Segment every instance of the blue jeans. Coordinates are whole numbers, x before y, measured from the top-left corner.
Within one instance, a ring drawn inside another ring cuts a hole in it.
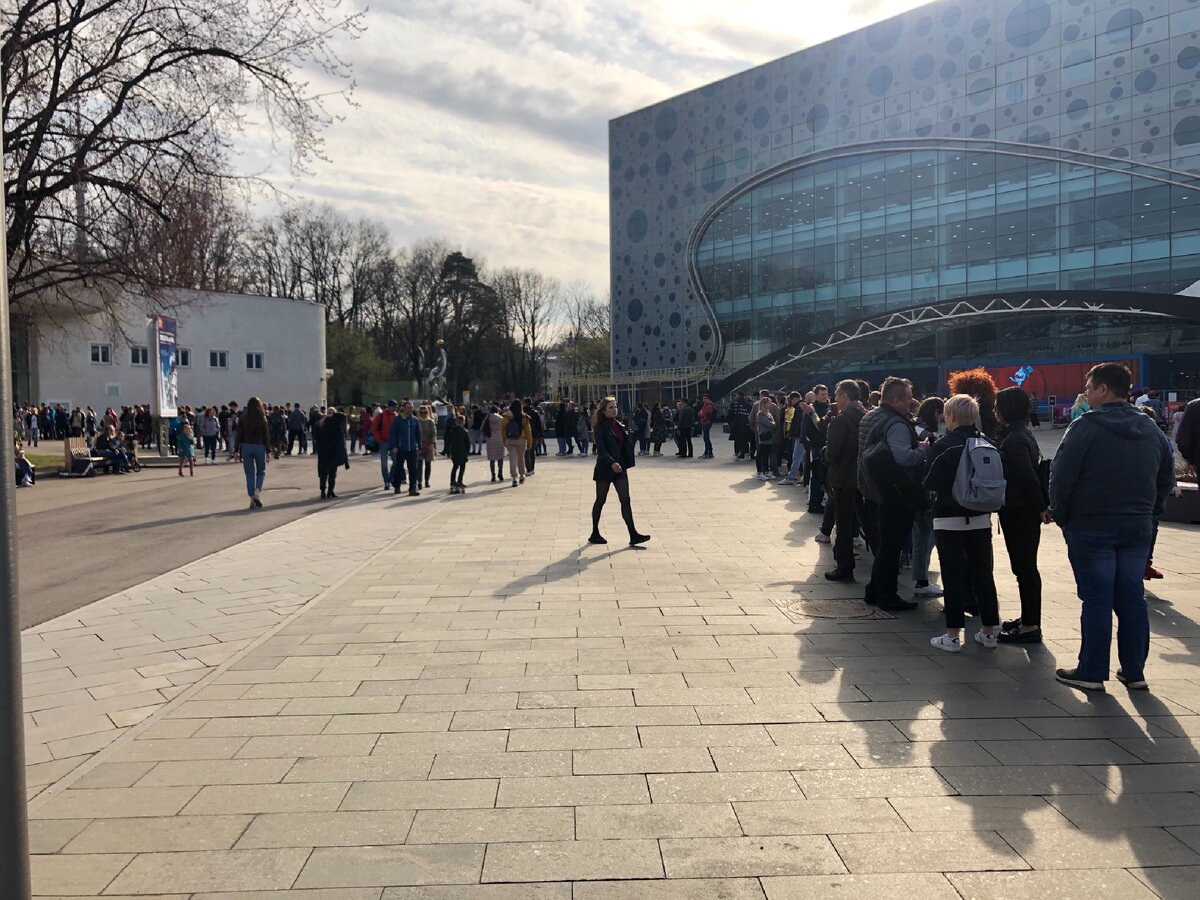
[[[262,490],[265,478],[266,460],[266,446],[258,443],[246,443],[241,445],[242,461],[246,478],[248,496],[253,497]]]
[[[589,444],[589,440],[584,438],[576,438],[579,445],[581,455],[586,456],[588,455]]]
[[[934,544],[934,537],[931,512],[927,510],[915,513],[911,539],[911,571],[915,582],[929,581],[929,565]]]
[[[792,462],[787,475],[788,479],[797,480],[803,465],[805,454],[804,441],[800,438],[793,438]]]
[[[1143,576],[1152,539],[1152,533],[1099,533],[1068,530],[1064,533],[1081,603],[1081,645],[1078,668],[1080,679],[1105,682],[1109,676],[1113,613],[1117,618],[1118,659],[1124,675],[1131,680],[1140,680],[1144,675],[1144,667],[1149,648],[1149,622],[1143,582]]]
[[[713,456],[713,448],[710,436],[712,426],[712,422],[702,425],[702,433],[704,445],[704,455],[709,456]]]
[[[392,484],[392,468],[393,458],[392,447],[386,444],[379,447],[380,464],[382,479],[386,486]]]
[[[410,495],[418,493],[421,482],[419,471],[420,464],[419,451],[415,449],[410,451],[400,450],[397,455],[392,474],[392,485],[396,490],[407,481]],[[407,480],[405,474],[407,469]]]

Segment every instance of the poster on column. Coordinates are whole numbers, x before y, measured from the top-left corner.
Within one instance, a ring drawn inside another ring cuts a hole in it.
[[[178,411],[178,369],[177,320],[169,316],[157,315],[149,320],[149,344],[155,351],[151,363],[153,386],[152,414],[161,417],[174,417]]]

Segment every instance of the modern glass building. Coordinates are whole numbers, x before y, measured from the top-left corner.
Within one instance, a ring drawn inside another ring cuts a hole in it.
[[[623,377],[783,388],[843,374],[905,373],[932,390],[946,368],[980,364],[1046,371],[1080,362],[1119,358],[1133,364],[1139,381],[1169,389],[1195,389],[1200,360],[1200,3],[1196,0],[943,0],[614,120],[610,126],[613,366]]]

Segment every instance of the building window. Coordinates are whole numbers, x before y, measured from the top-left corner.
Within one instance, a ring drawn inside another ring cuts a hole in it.
[[[180,348],[178,350],[178,358],[177,365],[181,368],[190,368],[190,349]]]
[[[134,366],[148,366],[148,348],[143,346],[141,347],[130,347],[130,364]]]
[[[258,370],[260,371],[264,369],[264,354],[261,352],[246,352],[246,366],[247,370]]]
[[[107,365],[111,364],[111,345],[104,343],[92,343],[90,346],[90,359],[93,364],[98,364]]]
[[[210,350],[210,360],[209,364],[210,368],[219,369],[224,369],[228,368],[228,352],[223,350]]]

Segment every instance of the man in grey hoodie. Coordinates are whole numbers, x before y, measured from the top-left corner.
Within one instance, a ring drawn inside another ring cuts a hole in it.
[[[1103,690],[1109,674],[1113,613],[1117,616],[1118,680],[1132,690],[1147,690],[1144,668],[1149,648],[1149,619],[1142,580],[1153,537],[1155,517],[1160,514],[1175,484],[1173,454],[1165,436],[1153,421],[1127,402],[1131,381],[1130,370],[1117,363],[1105,363],[1090,369],[1084,389],[1090,410],[1071,424],[1053,461],[1050,485],[1050,514],[1064,533],[1082,607],[1081,622],[1082,641],[1077,668],[1056,670],[1058,681],[1083,690]]]

